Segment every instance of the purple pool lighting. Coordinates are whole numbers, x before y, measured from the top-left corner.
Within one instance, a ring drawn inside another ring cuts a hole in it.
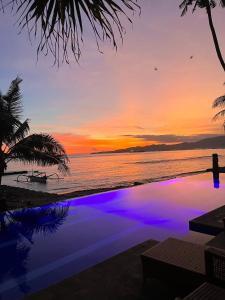
[[[188,232],[188,221],[214,208],[224,204],[224,185],[220,184],[219,190],[214,188],[211,174],[204,174],[181,178],[177,178],[162,182],[158,182],[69,200],[56,204],[30,209],[22,209],[0,214],[0,255],[1,259],[0,278],[0,295],[2,300],[12,300],[21,298],[78,273],[145,240],[152,239],[162,240],[170,236],[177,237],[184,237]],[[220,183],[224,182],[224,177],[220,175]]]

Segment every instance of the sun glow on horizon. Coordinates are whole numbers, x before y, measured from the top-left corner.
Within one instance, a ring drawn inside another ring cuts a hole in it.
[[[208,134],[186,135],[182,136],[176,135],[155,135],[155,139],[149,135],[141,135],[127,136],[121,137],[121,136],[110,138],[95,138],[88,136],[78,136],[71,134],[67,134],[53,133],[54,137],[61,143],[65,146],[66,151],[69,155],[87,153],[85,154],[96,152],[107,151],[111,151],[133,147],[146,146],[151,145],[164,144],[168,144],[166,145],[181,143],[186,141],[189,142],[200,140],[202,139],[219,135],[220,134]]]
[[[68,154],[73,154],[88,153],[104,151],[110,151],[125,148],[138,146],[142,146],[146,145],[146,141],[142,141],[135,138],[130,137],[126,137],[100,138],[95,138],[88,136],[78,136],[70,134],[65,134],[53,133],[54,137],[63,144]]]

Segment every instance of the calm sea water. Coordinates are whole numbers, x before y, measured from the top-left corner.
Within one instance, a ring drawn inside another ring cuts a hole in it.
[[[136,181],[141,182],[146,182],[157,179],[161,179],[165,176],[171,176],[183,173],[187,173],[206,169],[211,167],[211,157],[212,153],[218,153],[221,167],[225,165],[225,149],[215,149],[211,150],[199,150],[158,152],[138,153],[111,154],[103,155],[83,155],[70,157],[70,176],[65,176],[59,175],[64,179],[56,180],[48,180],[47,184],[33,183],[26,183],[16,182],[17,176],[5,176],[3,179],[3,184],[11,185],[21,187],[42,191],[61,193],[88,189],[108,187],[114,187],[120,185],[129,185]],[[45,171],[49,174],[57,172],[57,168],[53,167],[49,168],[45,168],[29,165],[24,165],[17,163],[13,163],[8,166],[8,171],[19,170],[34,170]]]

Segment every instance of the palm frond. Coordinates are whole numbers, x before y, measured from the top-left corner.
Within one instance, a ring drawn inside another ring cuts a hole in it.
[[[225,7],[225,0],[220,0],[220,5],[223,7]]]
[[[0,134],[0,141],[2,142],[6,142],[7,138],[8,138],[14,134],[17,129],[21,126],[20,117],[22,110],[22,98],[21,96],[19,84],[20,84],[22,80],[18,77],[11,82],[11,83],[7,93],[4,95],[0,94],[0,129],[1,127]]]
[[[19,85],[22,81],[22,79],[18,77],[11,82],[11,83],[7,93],[3,96],[2,97],[4,101],[4,110],[8,113],[15,117],[15,118],[19,119],[21,115],[23,107],[22,106],[22,97],[20,91],[20,87]]]
[[[98,45],[99,41],[108,39],[112,42],[113,47],[117,47],[117,33],[122,38],[124,30],[120,17],[125,16],[131,23],[131,19],[127,15],[126,11],[133,13],[139,6],[136,0],[50,0],[41,1],[37,0],[25,1],[21,0],[12,0],[10,3],[18,15],[18,24],[21,29],[28,28],[29,36],[39,39],[37,52],[42,52],[46,55],[51,52],[58,64],[61,56],[63,61],[69,62],[69,52],[71,51],[77,61],[79,60],[81,53],[80,45],[83,41],[84,23],[89,24]],[[8,6],[8,1],[3,0],[3,7]]]
[[[225,109],[223,110],[222,110],[214,115],[213,120],[214,121],[218,120],[219,119],[224,117],[225,115]]]
[[[213,103],[212,108],[222,107],[225,106],[225,95],[223,96],[221,96],[216,99]]]
[[[2,92],[0,90],[0,111],[3,110],[4,104],[4,100],[2,96]]]
[[[188,8],[191,4],[192,6],[193,0],[183,0],[179,6],[179,7],[182,11],[181,16],[183,16],[187,13],[188,9]]]
[[[182,10],[181,15],[182,16],[184,16],[187,12],[189,7],[192,7],[192,13],[194,13],[195,12],[197,8],[206,8],[207,5],[210,5],[211,9],[212,8],[216,7],[217,3],[216,0],[184,0],[180,3],[179,8]],[[224,8],[225,0],[220,0],[219,2]]]
[[[0,110],[0,140],[3,142],[7,142],[7,141],[21,125],[20,121],[11,114],[3,110]]]
[[[49,135],[45,134],[32,134],[15,144],[13,147],[9,149],[7,157],[7,162],[11,160],[19,160],[23,162],[35,164],[43,166],[50,166],[57,165],[59,170],[63,172],[68,172],[69,168],[68,167],[68,158],[64,149],[62,145],[57,142],[54,138]]]
[[[4,142],[6,143],[8,147],[12,147],[14,145],[19,141],[26,137],[30,130],[29,125],[29,121],[27,118],[22,124],[21,122],[15,132],[5,138]]]
[[[224,96],[218,97],[213,103],[212,108],[224,107],[225,105],[225,94]],[[225,109],[222,109],[222,110],[215,114],[213,118],[213,121],[215,121],[219,119],[224,117],[225,115]],[[223,126],[225,130],[225,121],[223,125]]]

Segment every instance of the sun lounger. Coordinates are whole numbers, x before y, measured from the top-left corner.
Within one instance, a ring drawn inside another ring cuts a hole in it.
[[[217,248],[209,248],[211,247],[205,249],[205,254],[206,276],[207,282],[203,284],[183,299],[186,300],[225,300],[225,252]]]
[[[225,300],[225,251],[222,249],[210,247],[206,247],[198,245],[175,239],[170,238],[148,250],[142,255],[144,277],[145,280],[147,276],[153,275],[151,276],[164,277],[173,278],[177,281],[183,280],[190,281],[197,280],[205,279],[206,282],[201,285],[182,300]],[[198,277],[200,273],[202,277]],[[184,268],[186,269],[184,273]],[[187,277],[188,274],[189,280]]]
[[[182,300],[224,300],[225,298],[225,289],[222,288],[210,283],[205,283],[191,293]]]
[[[205,271],[204,250],[205,250],[204,246],[173,238],[169,238],[164,241],[160,243],[143,253],[141,256],[143,268],[143,281],[144,285],[147,278],[150,277],[156,278],[167,281],[172,280],[178,284],[181,283],[196,288],[206,280]]]
[[[218,248],[207,247],[205,251],[205,261],[206,269],[207,281],[208,281],[221,287],[225,288],[225,251]]]

